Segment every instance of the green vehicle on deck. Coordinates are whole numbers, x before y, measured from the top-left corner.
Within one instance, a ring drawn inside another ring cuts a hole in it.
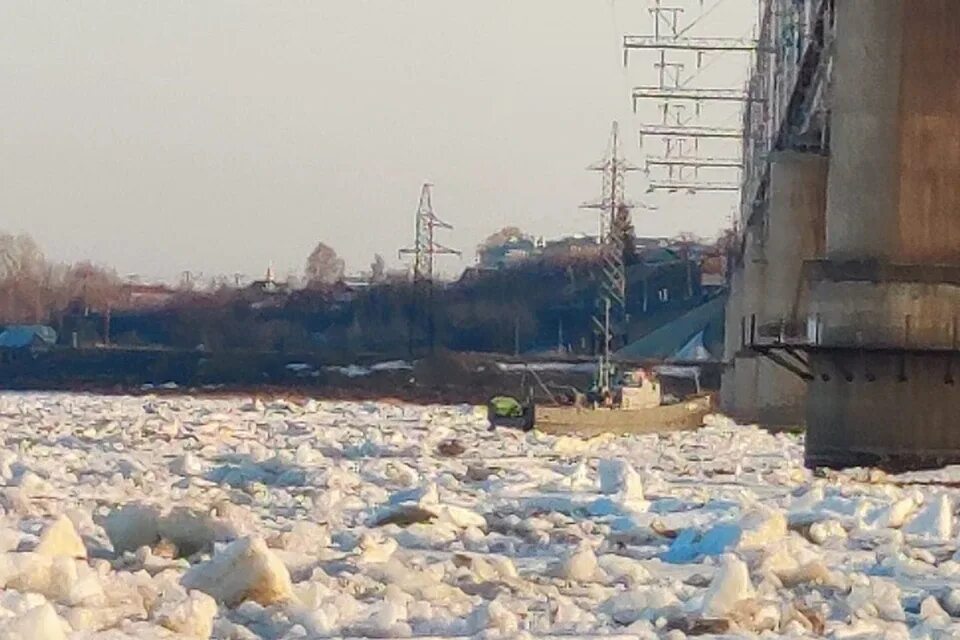
[[[535,407],[532,400],[525,403],[511,396],[497,396],[489,401],[487,407],[488,419],[491,424],[491,428],[500,427],[514,428],[529,431],[534,428],[535,418]]]

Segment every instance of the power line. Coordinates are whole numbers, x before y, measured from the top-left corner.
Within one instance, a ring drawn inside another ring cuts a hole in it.
[[[694,193],[698,191],[734,191],[740,186],[741,163],[731,161],[740,155],[742,128],[735,129],[708,125],[703,118],[705,105],[718,102],[749,105],[749,94],[740,87],[712,86],[708,88],[696,86],[695,82],[726,53],[751,54],[756,51],[756,40],[742,38],[687,37],[690,32],[725,4],[726,0],[719,0],[704,11],[702,5],[700,14],[683,24],[687,8],[678,4],[679,0],[651,0],[652,35],[624,36],[624,60],[629,60],[628,51],[635,49],[653,51],[658,55],[654,67],[658,81],[657,85],[634,87],[632,94],[635,113],[641,101],[654,101],[659,104],[660,116],[657,122],[647,122],[640,126],[641,144],[646,137],[660,138],[663,153],[653,153],[646,166],[650,190],[679,191]],[[707,139],[727,146],[719,154],[723,162],[711,162],[709,158],[701,158],[701,141]],[[695,71],[685,74],[687,57],[695,54]],[[701,169],[708,169],[714,172],[712,180],[702,180]],[[709,52],[720,54],[704,65],[704,56]],[[686,108],[692,105],[692,114]]]

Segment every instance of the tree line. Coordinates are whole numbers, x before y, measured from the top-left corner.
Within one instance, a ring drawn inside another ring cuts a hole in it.
[[[30,235],[0,234],[0,318],[6,324],[47,323],[56,322],[72,304],[85,312],[94,311],[101,312],[119,304],[123,297],[122,281],[112,269],[86,261],[69,264],[50,262]]]
[[[0,234],[0,320],[4,323],[49,323],[61,333],[63,343],[78,334],[83,345],[110,343],[125,346],[191,349],[337,353],[349,357],[358,354],[403,355],[436,347],[454,350],[506,352],[560,348],[583,352],[591,349],[592,330],[590,316],[594,313],[599,283],[595,256],[537,256],[502,270],[469,270],[455,282],[436,283],[427,291],[402,274],[389,275],[383,257],[375,255],[362,286],[346,284],[345,262],[332,247],[320,242],[305,260],[303,277],[296,287],[270,291],[239,286],[224,278],[203,289],[182,287],[162,308],[139,309],[130,305],[130,288],[112,269],[88,262],[65,265],[49,261],[31,237]],[[629,262],[633,279],[655,277],[649,289],[676,288],[669,306],[683,303],[691,273],[687,265],[660,266],[654,276],[633,254]],[[480,247],[491,247],[525,235],[518,229],[507,227],[489,236]],[[626,243],[626,250],[635,253],[634,244]]]

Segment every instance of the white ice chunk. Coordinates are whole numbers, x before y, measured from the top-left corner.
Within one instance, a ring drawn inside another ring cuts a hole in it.
[[[669,588],[656,587],[630,590],[615,596],[602,605],[603,609],[609,612],[614,621],[622,625],[629,625],[639,620],[644,619],[652,621],[657,619],[663,610],[673,607],[677,607],[681,604],[675,593]]]
[[[630,585],[643,584],[651,581],[653,577],[649,570],[639,561],[631,558],[613,554],[606,554],[598,558],[600,568],[613,580],[623,581]]]
[[[172,473],[184,476],[199,476],[203,474],[205,470],[203,462],[197,456],[190,451],[176,458],[171,464],[170,469]]]
[[[847,539],[847,533],[841,523],[836,520],[830,519],[815,523],[810,526],[809,535],[810,540],[816,544],[822,545],[831,539],[842,540]]]
[[[582,543],[579,547],[565,557],[560,568],[561,576],[568,580],[578,582],[604,582],[607,577],[604,571],[600,568],[597,557],[591,547]]]
[[[702,613],[705,617],[722,618],[728,615],[740,602],[754,597],[755,591],[751,581],[747,566],[741,559],[731,554],[723,557],[723,562],[718,573],[712,582],[703,599]]]
[[[471,614],[469,622],[474,634],[486,630],[494,630],[503,635],[514,634],[519,630],[520,623],[517,615],[512,611],[498,598],[481,605]]]
[[[739,541],[739,548],[745,550],[762,548],[785,537],[787,533],[787,520],[782,511],[763,507],[757,507],[742,518],[739,525],[743,531]]]
[[[874,526],[884,528],[899,529],[918,506],[916,499],[912,495],[899,500],[888,506],[877,511],[870,519],[870,523]]]
[[[185,588],[203,591],[229,606],[234,606],[246,600],[251,600],[263,605],[267,605],[291,599],[293,594],[290,576],[282,561],[271,552],[262,538],[243,538],[231,544],[207,562],[193,567],[183,576],[182,583]]]
[[[892,582],[875,578],[870,578],[867,584],[854,586],[847,600],[847,605],[855,614],[866,618],[873,617],[892,622],[902,622],[907,619],[901,601],[901,590]]]
[[[65,515],[59,518],[45,529],[35,550],[38,554],[50,557],[63,556],[74,558],[87,558],[87,551],[82,539],[77,532],[71,520]]]
[[[598,471],[600,482],[600,492],[608,495],[619,494],[634,500],[644,500],[644,495],[642,479],[630,463],[623,460],[616,459],[612,460],[605,459],[598,462]]]
[[[0,629],[0,640],[68,640],[65,631],[66,624],[58,615],[53,606],[48,603],[32,609],[10,621],[4,620]]]
[[[762,549],[783,539],[787,533],[787,523],[785,515],[780,511],[761,506],[749,511],[736,522],[729,521],[716,524],[701,535],[696,529],[685,529],[674,541],[663,559],[672,563],[688,563],[700,556],[715,556],[736,550],[749,550]]]
[[[282,534],[280,540],[284,549],[296,552],[314,554],[322,553],[331,543],[331,536],[328,528],[313,522],[305,521],[298,521],[292,526],[291,530]]]
[[[435,508],[439,522],[449,524],[462,529],[472,528],[485,529],[487,525],[486,519],[481,515],[471,510],[453,505],[445,504]]]
[[[154,612],[154,620],[165,628],[192,638],[208,640],[213,632],[213,622],[218,610],[216,602],[212,597],[200,591],[194,590],[184,597],[174,597],[161,602]]]
[[[944,624],[949,622],[950,616],[933,596],[929,596],[921,602],[920,613],[921,618],[926,621]]]
[[[46,480],[42,478],[31,470],[26,470],[16,479],[15,484],[26,494],[30,496],[51,493],[53,489],[52,485]]]
[[[953,530],[953,507],[949,496],[942,494],[932,500],[904,525],[903,533],[926,539],[944,541],[951,538]]]
[[[8,553],[0,556],[0,588],[14,589],[19,591],[39,593],[53,600],[71,602],[76,602],[83,599],[90,593],[97,594],[99,582],[93,574],[94,585],[82,584],[82,588],[71,598],[74,588],[78,586],[81,577],[78,567],[82,568],[86,577],[92,572],[85,563],[63,555],[52,557],[33,552],[26,553]]]
[[[559,490],[576,491],[592,491],[596,490],[596,482],[590,477],[590,473],[585,461],[581,460],[574,468],[572,472],[551,485]]]
[[[358,546],[360,553],[359,558],[362,562],[369,563],[382,563],[388,561],[398,548],[398,542],[392,538],[388,538],[380,540],[375,537],[371,534],[365,533],[360,539]]]

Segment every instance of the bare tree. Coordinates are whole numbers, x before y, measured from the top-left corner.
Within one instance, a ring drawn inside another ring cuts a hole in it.
[[[206,289],[211,292],[218,292],[234,288],[233,285],[236,279],[226,275],[221,274],[219,275],[211,276],[208,280]]]
[[[623,260],[626,265],[632,265],[637,263],[638,257],[636,242],[635,228],[632,221],[631,211],[628,206],[621,205],[617,210],[614,225],[614,229],[618,230],[621,235],[620,239],[623,245]]]
[[[23,235],[16,236],[8,234],[0,234],[0,280],[29,277],[38,279],[46,268],[47,264],[43,253],[31,236]]]
[[[308,287],[323,287],[332,285],[343,280],[345,269],[344,261],[337,255],[336,251],[320,241],[307,260],[305,274],[306,283]]]
[[[370,280],[372,284],[380,284],[386,281],[386,267],[384,259],[380,254],[375,254],[373,263],[371,265],[371,275]]]
[[[88,262],[81,262],[70,267],[65,277],[64,287],[71,301],[75,301],[81,304],[85,311],[106,312],[116,307],[122,300],[123,288],[119,278],[113,270]]]
[[[25,235],[0,234],[0,323],[53,323],[60,326],[65,311],[72,304],[79,304],[84,311],[94,311],[107,314],[123,301],[124,290],[118,276],[113,270],[84,261],[71,266],[48,262],[42,251],[33,239]]]
[[[6,322],[42,322],[46,320],[54,304],[54,293],[58,284],[55,277],[59,274],[51,269],[38,245],[29,236],[21,235],[0,234],[0,319]]]
[[[181,274],[177,287],[181,292],[194,292],[197,288],[197,283],[203,278],[203,274],[199,272],[193,272],[189,270],[184,270]]]

